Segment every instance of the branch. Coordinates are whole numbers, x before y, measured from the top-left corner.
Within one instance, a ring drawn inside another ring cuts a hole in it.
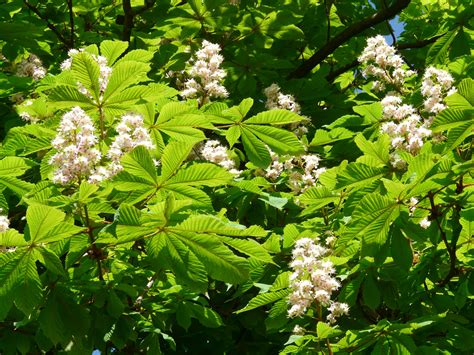
[[[70,43],[72,48],[74,48],[74,21],[73,4],[73,0],[67,0],[68,10],[69,10],[70,26]]]
[[[131,35],[133,27],[134,18],[138,15],[151,8],[155,4],[156,0],[144,0],[144,5],[139,9],[135,11],[132,8],[130,0],[123,0],[122,5],[124,13],[124,19],[122,36],[122,40],[130,42]]]
[[[59,40],[70,49],[73,48],[70,41],[66,40],[59,30],[57,29],[55,25],[50,22],[47,16],[43,15],[38,9],[38,8],[31,4],[26,0],[24,0],[24,4],[42,20],[46,22],[48,28],[55,33]]]
[[[131,1],[129,0],[123,0],[122,5],[124,13],[124,19],[122,36],[122,40],[129,42],[130,42],[131,34],[133,26],[133,22],[135,14],[131,6]]]
[[[289,74],[288,79],[297,78],[301,78],[310,73],[312,69],[318,65],[336,50],[340,46],[356,35],[386,20],[391,18],[408,6],[411,0],[397,0],[390,6],[381,10],[373,15],[353,24],[338,34],[328,42],[295,70]]]
[[[394,47],[400,50],[412,49],[421,48],[433,43],[438,39],[444,35],[440,35],[427,39],[425,39],[414,42],[408,43],[397,43]],[[360,64],[358,60],[354,60],[354,61],[343,66],[335,70],[330,72],[326,77],[327,81],[332,81],[341,74],[353,68],[358,66]]]

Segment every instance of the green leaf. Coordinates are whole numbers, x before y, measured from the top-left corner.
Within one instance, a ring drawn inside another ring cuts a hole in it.
[[[138,62],[125,61],[121,62],[114,66],[112,73],[110,76],[107,87],[104,93],[103,101],[107,102],[109,98],[113,101],[115,95],[120,95],[124,89],[134,84],[147,80],[147,76],[146,75],[150,68],[149,64]]]
[[[189,232],[181,232],[171,234],[178,239],[191,250],[205,267],[209,275],[214,279],[236,284],[244,282],[247,278],[248,274],[248,268],[246,260],[233,254],[218,238],[211,235],[201,234],[197,234]]]
[[[15,299],[15,304],[25,315],[29,315],[39,304],[42,298],[42,285],[36,268],[37,252],[35,249],[29,249],[25,254],[18,266],[20,275],[16,285],[17,289]]]
[[[361,187],[366,186],[372,182],[378,180],[387,174],[388,169],[384,167],[373,167],[362,163],[355,162],[353,163],[349,163],[342,173],[338,174],[336,188],[339,189],[357,188]]]
[[[103,40],[100,45],[100,52],[107,60],[107,65],[112,66],[119,57],[127,50],[129,43],[124,41],[110,40]]]
[[[374,310],[380,305],[381,295],[379,289],[371,271],[365,279],[362,286],[362,295],[364,303],[370,308]]]
[[[27,159],[13,156],[3,158],[0,162],[0,176],[19,176],[23,174],[27,170],[31,168],[34,164],[33,162]]]
[[[171,184],[185,184],[189,186],[216,186],[223,185],[232,181],[233,175],[223,168],[215,164],[209,163],[196,163],[178,171],[175,176],[169,179],[164,185],[167,186]]]
[[[366,139],[361,133],[355,137],[354,141],[359,149],[365,154],[373,158],[377,164],[388,165],[389,161],[389,156],[390,142],[388,136],[383,135],[375,142],[371,142]]]
[[[91,55],[85,52],[80,52],[74,56],[72,61],[71,70],[74,76],[88,91],[94,98],[97,102],[99,99],[99,82],[100,68],[98,63],[93,59]]]
[[[156,168],[151,157],[149,152],[146,148],[142,146],[138,146],[131,152],[123,157],[121,161],[125,171],[129,173],[146,181],[151,184],[157,184],[157,175]]]
[[[448,32],[444,35],[438,39],[436,41],[429,49],[426,59],[426,64],[444,64],[445,60],[446,60],[448,55],[448,51],[453,41],[457,34],[459,28],[457,28]]]
[[[294,133],[281,129],[275,127],[265,126],[249,125],[245,125],[244,131],[250,130],[251,132],[265,143],[274,151],[278,154],[284,155],[285,154],[295,154],[304,152],[304,147],[294,134]]]
[[[162,163],[161,178],[164,181],[170,179],[177,171],[181,166],[184,161],[188,156],[194,144],[185,144],[182,142],[170,142],[165,148],[162,155],[161,159]]]
[[[382,196],[377,193],[370,193],[361,200],[352,214],[351,218],[351,222],[343,234],[338,240],[338,250],[344,247],[344,244],[354,238],[360,238],[362,241],[362,255],[375,256],[379,249],[386,242],[391,223],[398,217],[399,211],[397,202],[385,196]]]
[[[176,275],[177,279],[185,283],[198,290],[205,290],[207,287],[207,275],[206,270],[203,264],[189,248],[178,238],[172,233],[161,233],[151,239],[148,244],[148,250],[151,256],[160,264],[171,269]]]
[[[287,110],[279,109],[275,109],[268,111],[262,112],[244,121],[245,124],[263,124],[278,125],[282,125],[299,122],[304,118],[293,112]]]
[[[263,306],[280,300],[286,298],[290,294],[291,290],[289,289],[284,289],[274,292],[269,292],[260,294],[250,300],[248,304],[243,308],[235,312],[237,314],[252,310]]]
[[[368,123],[378,123],[380,119],[382,116],[382,106],[380,102],[371,103],[371,104],[355,106],[353,107],[353,111],[357,113],[363,117],[367,122]]]
[[[274,263],[271,256],[265,248],[260,244],[254,240],[250,239],[240,239],[225,237],[219,237],[224,243],[242,253],[246,255],[254,258],[266,264],[270,263]]]
[[[61,211],[55,208],[49,206],[41,205],[32,205],[27,209],[26,218],[28,223],[30,239],[33,242],[41,242],[47,236],[49,231],[54,227],[60,224],[64,220],[65,214]]]
[[[2,185],[7,188],[11,190],[21,197],[22,196],[26,194],[32,190],[34,186],[34,184],[21,180],[11,176],[0,176],[0,186]]]
[[[403,234],[399,228],[393,228],[392,236],[391,241],[391,253],[392,257],[397,264],[404,270],[408,270],[412,266],[413,260],[413,252],[410,245],[410,241],[406,238],[405,238]]]
[[[233,223],[226,223],[217,217],[210,215],[191,215],[178,225],[172,228],[176,230],[192,231],[198,233],[207,233],[224,235],[228,236],[251,237],[264,237],[268,234],[264,229],[259,226],[253,226],[246,228],[245,226]]]
[[[244,147],[246,155],[250,161],[259,167],[264,168],[268,167],[272,161],[269,150],[267,148],[252,132],[253,131],[243,128],[241,132],[242,143]]]
[[[329,144],[338,141],[348,139],[353,137],[354,133],[342,127],[337,127],[328,131],[320,129],[316,130],[315,134],[310,144],[312,146],[320,146]]]
[[[331,203],[335,203],[339,200],[339,196],[330,189],[324,186],[316,186],[310,188],[303,193],[299,198],[300,202],[305,205],[305,213],[314,213],[322,207],[327,205]]]

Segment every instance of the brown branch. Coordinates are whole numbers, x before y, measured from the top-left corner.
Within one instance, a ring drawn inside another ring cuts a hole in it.
[[[156,0],[144,0],[144,5],[138,10],[134,11],[131,5],[131,0],[123,0],[122,5],[124,13],[124,20],[123,25],[122,40],[130,42],[132,30],[133,29],[134,21],[135,16],[136,16],[151,8],[155,4]]]
[[[398,43],[394,46],[399,50],[413,49],[422,48],[433,43],[443,35],[439,35],[428,39],[419,40],[415,42],[405,43]],[[325,78],[329,81],[333,81],[337,77],[343,73],[353,68],[358,66],[360,64],[357,59],[335,70],[330,72]]]
[[[42,20],[45,21],[48,28],[55,33],[58,38],[64,45],[70,49],[73,48],[70,41],[66,40],[65,38],[57,28],[56,26],[49,21],[48,17],[44,15],[39,11],[37,7],[31,4],[26,0],[24,0],[24,4]]]
[[[411,0],[397,0],[390,6],[358,22],[353,24],[338,34],[328,42],[295,70],[289,74],[288,79],[297,78],[301,78],[309,74],[313,68],[319,64],[335,51],[339,47],[353,37],[366,30],[384,21],[393,17],[405,8],[407,7]]]
[[[70,44],[73,49],[74,47],[74,21],[73,4],[73,0],[67,0],[67,4],[69,12],[70,28]]]

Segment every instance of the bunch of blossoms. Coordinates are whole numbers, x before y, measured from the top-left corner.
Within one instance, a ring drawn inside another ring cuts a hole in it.
[[[100,95],[102,96],[108,84],[109,78],[112,72],[112,68],[107,65],[107,60],[104,56],[91,54],[92,58],[96,61],[99,66],[99,79]],[[61,67],[61,71],[70,70],[73,62],[74,56],[85,50],[83,49],[72,49],[68,51],[68,59],[62,62]],[[78,81],[78,89],[82,94],[92,98],[92,96],[84,86]]]
[[[50,163],[57,168],[54,173],[53,179],[54,183],[67,184],[77,180],[81,181],[89,176],[101,160],[101,152],[95,147],[98,142],[98,139],[95,134],[95,129],[91,119],[80,107],[75,107],[71,110],[63,115],[55,138],[52,142],[52,146],[58,151],[50,158]]]
[[[383,118],[384,122],[381,126],[381,132],[386,134],[390,137],[393,150],[403,150],[415,155],[420,151],[425,139],[433,135],[429,128],[433,117],[424,119],[418,111],[411,105],[403,103],[403,97],[407,94],[404,85],[405,78],[414,75],[413,71],[404,69],[405,64],[401,57],[395,53],[395,49],[387,44],[382,36],[367,39],[367,45],[359,59],[359,61],[367,65],[363,73],[367,76],[375,76],[378,80],[373,84],[376,90],[383,91],[388,85],[396,91],[389,91],[381,102],[383,109]],[[422,93],[425,99],[425,111],[436,114],[446,107],[443,103],[444,97],[455,91],[452,87],[453,79],[447,72],[431,67],[426,70],[422,84]],[[404,169],[407,163],[395,152],[391,153],[391,165],[398,169]]]
[[[224,98],[228,96],[228,93],[226,89],[221,83],[227,74],[220,66],[224,60],[223,56],[219,54],[221,50],[220,46],[204,40],[202,43],[202,48],[196,52],[195,58],[191,61],[192,66],[188,73],[191,78],[185,81],[184,88],[180,95],[186,98],[197,98],[200,105],[208,103],[211,98]]]
[[[368,39],[367,44],[362,53],[358,58],[359,62],[366,64],[363,74],[366,76],[372,76],[379,80],[377,80],[373,83],[374,90],[379,91],[385,90],[387,84],[393,87],[401,87],[404,83],[406,78],[415,74],[415,71],[403,69],[406,65],[401,56],[396,53],[395,49],[387,44],[384,37],[380,35]]]
[[[301,113],[300,105],[296,102],[295,98],[291,95],[286,95],[281,92],[281,88],[276,84],[274,83],[265,89],[264,88],[264,93],[267,99],[265,106],[268,110],[277,109],[283,109],[299,114]],[[308,132],[307,128],[299,123],[290,124],[290,130],[294,132],[299,138]]]
[[[223,167],[231,173],[237,176],[241,174],[240,170],[236,169],[235,163],[229,156],[227,150],[219,141],[215,140],[208,140],[202,147],[200,150],[200,155],[206,160],[221,166]]]
[[[98,183],[115,175],[122,170],[120,159],[123,155],[138,146],[143,146],[150,150],[154,147],[148,132],[143,126],[143,118],[139,115],[128,114],[123,116],[116,128],[118,134],[114,139],[107,154],[109,161],[107,165],[101,165],[102,155],[96,147],[98,140],[91,118],[79,107],[74,107],[72,110],[63,115],[57,135],[51,144],[57,151],[49,163],[56,167],[53,177],[53,181],[62,185],[87,179],[91,183]]]
[[[42,62],[35,54],[30,54],[28,58],[21,61],[18,65],[16,69],[16,75],[20,77],[30,77],[36,81],[41,79],[46,76],[47,71],[44,67]]]
[[[292,254],[292,262],[289,264],[293,271],[290,277],[290,286],[292,291],[289,297],[289,302],[291,306],[288,312],[288,317],[296,317],[303,316],[312,305],[314,303],[321,307],[326,307],[329,312],[327,319],[330,323],[336,322],[336,319],[344,314],[348,315],[349,309],[348,304],[331,301],[331,297],[334,291],[338,290],[341,286],[334,276],[335,272],[332,262],[323,258],[329,254],[330,250],[309,238],[300,238],[295,244]]]
[[[416,209],[416,207],[419,201],[417,198],[413,197],[411,197],[408,204],[409,214],[410,217],[412,217]],[[423,229],[427,229],[431,224],[431,222],[426,217],[420,221],[419,224]]]
[[[275,181],[285,170],[289,176],[288,182],[292,191],[297,194],[304,191],[310,187],[315,185],[321,174],[327,170],[323,167],[319,168],[320,158],[318,155],[304,155],[297,157],[290,157],[282,160],[278,155],[269,149],[272,159],[272,163],[265,171],[265,177]]]
[[[130,114],[123,115],[120,122],[115,129],[118,134],[114,139],[107,153],[107,157],[111,161],[108,167],[109,172],[112,176],[120,172],[123,168],[120,162],[121,157],[126,153],[131,151],[138,146],[142,146],[150,150],[154,148],[151,138],[147,130],[144,126],[143,117],[140,115],[128,113]]]
[[[9,221],[8,217],[4,215],[0,215],[0,233],[6,232],[9,228],[10,221]],[[0,212],[3,212],[3,210],[4,209],[0,208]]]
[[[424,110],[429,113],[433,114],[437,114],[446,108],[444,102],[444,98],[456,92],[456,90],[453,86],[454,79],[452,77],[449,73],[443,70],[432,67],[428,67],[423,76],[421,91],[424,98]]]

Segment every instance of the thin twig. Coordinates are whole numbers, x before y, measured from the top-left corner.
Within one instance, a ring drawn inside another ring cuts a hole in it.
[[[364,31],[384,21],[393,17],[409,5],[410,0],[397,0],[390,6],[360,21],[353,24],[338,34],[328,42],[308,59],[292,72],[289,74],[288,79],[297,78],[301,78],[309,74],[311,70],[323,61],[343,44],[355,36]]]
[[[26,0],[24,0],[24,4],[42,20],[45,21],[48,28],[55,33],[59,40],[70,49],[72,48],[71,42],[65,39],[65,38],[57,28],[56,26],[49,21],[48,17],[44,15],[39,11],[37,7],[31,4]]]
[[[73,4],[73,0],[67,0],[68,10],[69,10],[70,28],[70,44],[73,49],[74,47],[74,35],[75,37],[74,30],[74,21]]]

